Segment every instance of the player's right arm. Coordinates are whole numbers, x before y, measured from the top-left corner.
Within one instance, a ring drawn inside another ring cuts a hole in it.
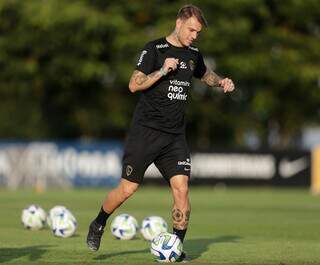
[[[135,70],[132,75],[130,79],[129,86],[129,90],[133,93],[139,91],[141,91],[147,89],[151,86],[162,77],[162,73],[158,70],[148,75],[147,75],[140,71],[139,70]]]
[[[129,90],[133,93],[138,91],[142,91],[147,89],[150,87],[161,78],[167,74],[168,72],[176,69],[178,64],[178,59],[172,58],[167,58],[164,63],[161,69],[155,71],[147,75],[141,71],[137,70],[134,71],[130,79],[129,86]]]

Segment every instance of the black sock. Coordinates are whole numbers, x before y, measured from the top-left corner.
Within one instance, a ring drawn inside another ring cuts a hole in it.
[[[107,219],[108,219],[111,214],[108,213],[104,211],[103,207],[102,206],[98,215],[95,220],[97,223],[103,226],[107,225],[106,224]]]
[[[178,236],[182,243],[183,243],[184,239],[187,229],[181,230],[174,228],[173,229],[173,233]]]

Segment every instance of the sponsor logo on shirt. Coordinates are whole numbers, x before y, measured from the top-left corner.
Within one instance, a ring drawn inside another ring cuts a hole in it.
[[[198,52],[200,50],[198,48],[191,46],[189,46],[189,49],[193,50]]]
[[[187,69],[187,64],[183,61],[180,62],[180,67],[178,68],[183,69]]]
[[[156,48],[159,49],[165,48],[169,48],[169,46],[166,42],[166,44],[160,44],[156,45]]]
[[[145,55],[146,53],[147,55],[147,51],[145,50],[143,50],[138,61],[137,66],[140,66],[142,62]]]
[[[167,97],[171,100],[179,100],[186,101],[187,99],[187,94],[185,93],[186,87],[188,87],[190,86],[190,82],[184,81],[174,80],[170,80],[170,84],[168,88],[168,92]]]

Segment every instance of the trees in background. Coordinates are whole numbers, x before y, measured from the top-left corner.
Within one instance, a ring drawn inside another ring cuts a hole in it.
[[[138,55],[145,42],[165,35],[173,31],[176,12],[185,1],[121,1],[87,0],[70,1],[58,0],[31,0],[27,1],[7,0],[0,3],[0,137],[26,139],[60,139],[88,137],[98,139],[113,137],[123,138],[129,124],[135,104],[140,95],[128,93],[127,85]],[[261,146],[292,146],[304,126],[320,122],[320,44],[320,3],[316,0],[288,0],[284,1],[266,0],[240,0],[218,1],[203,0],[192,2],[202,8],[210,25],[201,35],[197,45],[205,56],[206,62],[220,75],[233,77],[238,90],[228,96],[215,89],[208,88],[199,82],[195,82],[188,108],[188,131],[190,140],[195,146],[204,147],[212,145],[244,146],[248,137],[255,136]]]

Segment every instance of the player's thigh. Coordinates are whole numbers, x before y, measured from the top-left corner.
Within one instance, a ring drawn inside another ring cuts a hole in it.
[[[188,176],[188,180],[190,178],[191,170],[191,165],[190,152],[184,136],[182,135],[180,136],[175,136],[172,142],[161,155],[156,158],[155,164],[166,180],[170,183],[170,179],[175,176],[180,175]]]
[[[122,178],[126,179],[132,182],[140,184],[143,180],[144,174],[149,165],[152,163],[157,156],[160,148],[157,139],[159,138],[157,130],[150,129],[143,126],[136,126],[130,130],[129,134],[126,140],[125,148],[123,158]]]

